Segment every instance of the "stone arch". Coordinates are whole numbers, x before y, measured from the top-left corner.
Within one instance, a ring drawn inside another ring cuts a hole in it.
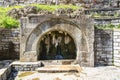
[[[32,36],[35,36],[34,33],[36,34],[38,32],[38,34],[37,35],[41,34],[44,29],[48,29],[56,25],[56,24],[68,24],[72,26],[74,26],[81,30],[81,27],[78,26],[79,26],[72,22],[72,21],[68,21],[69,20],[61,19],[61,18],[51,18],[51,19],[47,20],[39,24],[36,26],[37,27],[33,29],[29,36],[28,37],[26,41],[26,48],[25,48],[25,51],[29,51],[31,48],[27,48],[27,47],[29,47],[28,43],[29,44],[28,41],[33,40],[32,38],[34,38]],[[41,27],[43,27],[41,28]],[[40,30],[38,31],[38,30]],[[83,34],[84,35],[84,34]],[[31,43],[30,43],[31,44]],[[28,46],[27,45],[28,45]],[[31,47],[31,46],[30,47]]]
[[[53,19],[53,18],[49,20],[47,20],[37,25],[36,28],[33,29],[33,30],[28,37],[27,42],[26,40],[25,51],[24,55],[25,54],[29,55],[31,54],[30,60],[33,61],[37,61],[38,51],[38,45],[39,41],[42,36],[43,35],[48,32],[54,30],[61,30],[68,33],[74,40],[74,41],[76,45],[77,53],[76,53],[77,55],[76,60],[77,60],[81,61],[82,57],[82,52],[84,53],[88,51],[87,47],[86,49],[87,42],[86,37],[83,30],[82,31],[81,26],[79,26],[73,23],[73,22],[58,18]],[[33,58],[34,56],[34,60]]]

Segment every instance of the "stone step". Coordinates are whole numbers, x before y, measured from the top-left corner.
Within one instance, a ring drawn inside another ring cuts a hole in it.
[[[46,65],[48,66],[41,67],[35,70],[41,73],[57,73],[70,72],[77,72],[78,73],[82,71],[82,68],[78,65]]]
[[[69,65],[74,64],[74,61],[76,60],[41,60],[40,62],[44,64],[45,65]]]

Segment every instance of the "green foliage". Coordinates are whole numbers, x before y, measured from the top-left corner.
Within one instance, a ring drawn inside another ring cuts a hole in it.
[[[12,6],[10,7],[0,7],[0,27],[7,28],[15,28],[19,26],[19,21],[9,16],[7,16],[8,11],[14,8],[19,9],[19,8],[23,8],[25,6]],[[70,5],[46,5],[34,4],[30,4],[30,6],[35,6],[39,9],[37,10],[42,10],[55,11],[56,9],[63,8],[63,9],[70,8],[74,10],[81,8],[76,6]]]
[[[107,13],[94,12],[92,12],[90,13],[93,18],[116,18],[120,17],[120,14],[117,12],[114,13],[114,15]]]
[[[19,9],[17,8],[22,8],[22,6],[13,6],[11,7],[0,7],[0,27],[7,28],[17,28],[19,25],[19,21],[7,15],[7,12],[12,9],[14,8]]]
[[[95,27],[97,27],[99,29],[111,29],[116,28],[116,26],[112,24],[108,24],[106,25],[95,25]]]
[[[7,28],[17,28],[19,24],[19,21],[15,19],[12,18],[12,17],[4,15],[0,15],[0,27]]]
[[[106,24],[108,25],[95,25],[95,27],[97,27],[99,29],[114,29],[112,28],[116,29],[120,29],[120,24],[115,26],[116,25],[110,24]]]
[[[115,28],[115,25],[111,24],[109,24],[105,26],[107,27],[105,28]]]
[[[120,28],[120,23],[119,25],[115,28]]]
[[[100,14],[96,13],[91,13],[91,16],[96,18],[100,18],[102,16]]]
[[[2,13],[6,13],[10,10],[14,8],[18,9],[24,7],[22,6],[14,6],[10,7],[0,7],[0,15]]]
[[[70,5],[42,5],[36,4],[32,4],[32,6],[36,6],[37,8],[41,10],[54,11],[57,9],[62,8],[63,9],[70,8],[74,10],[81,8],[81,7]]]
[[[119,17],[119,13],[117,11],[114,15],[114,17]]]

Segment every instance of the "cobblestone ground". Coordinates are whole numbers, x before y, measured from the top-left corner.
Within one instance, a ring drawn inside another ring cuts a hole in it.
[[[23,75],[22,73],[26,73],[24,72],[19,72],[17,78],[16,76],[15,80],[120,80],[120,68],[112,66],[107,66],[109,67],[99,67],[91,68],[85,67],[81,68],[84,69],[79,73],[45,73],[31,72]]]

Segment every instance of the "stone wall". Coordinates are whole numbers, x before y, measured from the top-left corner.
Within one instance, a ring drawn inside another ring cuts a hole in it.
[[[114,30],[114,35],[113,33],[114,37],[114,65],[119,66],[120,66],[120,30]]]
[[[95,64],[96,66],[103,65],[112,65],[114,64],[116,66],[120,66],[120,30],[117,29],[116,31],[116,29],[112,30],[107,30],[95,29],[95,44],[94,48],[95,54]]]
[[[95,29],[95,44],[94,42],[95,46],[94,44],[95,58],[95,64],[96,66],[111,65],[113,64],[113,30],[107,30]]]
[[[7,80],[11,72],[11,67],[10,66],[6,68],[0,70],[0,80]]]
[[[0,29],[0,60],[13,59],[19,59],[19,30],[17,29]]]
[[[20,5],[34,4],[76,4],[81,2],[77,0],[1,0],[0,2],[0,6],[7,6]]]
[[[69,34],[74,40],[74,41],[76,45],[76,53],[77,55],[75,60],[74,61],[82,66],[94,66],[94,53],[93,49],[94,37],[94,26],[92,21],[93,21],[90,17],[83,14],[77,18],[71,18],[67,16],[65,17],[62,15],[57,16],[52,14],[53,15],[30,15],[27,17],[23,17],[21,20],[21,24],[22,24],[21,28],[20,51],[20,61],[26,62],[26,61],[30,62],[31,61],[38,61],[38,56],[40,51],[39,49],[39,45],[40,41],[45,34],[52,31],[62,31]]]
[[[107,24],[119,25],[120,23],[120,18],[112,18],[106,19],[102,18],[104,19],[98,19],[100,18],[96,19],[98,18],[94,19],[94,24],[97,25],[109,25]]]
[[[113,65],[113,63],[114,61],[114,65],[119,66],[120,66],[120,30],[107,30],[95,29],[95,40],[94,45],[95,43],[94,47],[95,55],[95,64],[96,66],[103,65]],[[1,30],[0,31],[0,60],[5,59],[18,59],[19,57],[19,30],[17,29],[11,29],[13,30],[7,29],[3,29]]]
[[[15,61],[17,62],[13,62],[11,68],[12,66],[12,70],[13,72],[16,71],[34,71],[38,68],[41,67],[41,62],[37,61],[39,62],[19,62]]]
[[[116,0],[96,0],[98,1],[90,0],[0,0],[0,6],[6,6],[21,5],[34,4],[38,3],[36,4],[70,4],[77,5],[81,5],[85,7],[87,7],[90,8],[88,7],[95,8],[99,8],[106,7],[104,8],[109,7],[119,7],[119,3],[118,5]],[[110,4],[111,2],[111,6]]]

